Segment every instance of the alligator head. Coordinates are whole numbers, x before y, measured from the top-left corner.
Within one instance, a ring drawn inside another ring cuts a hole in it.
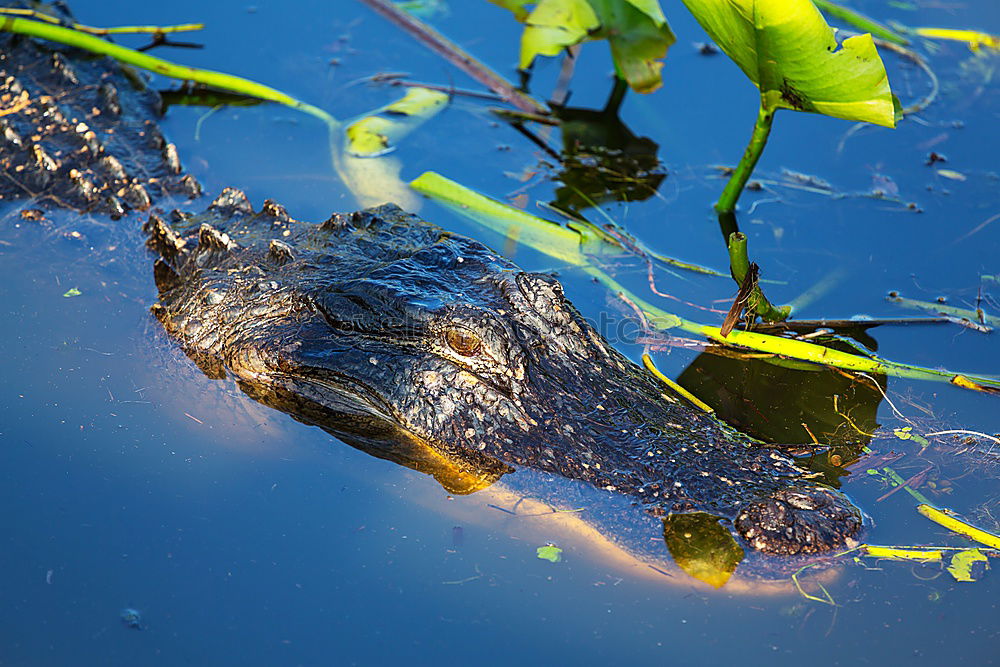
[[[161,301],[154,309],[163,323],[208,374],[233,374],[250,394],[379,454],[421,469],[433,468],[435,455],[491,481],[520,466],[547,471],[628,496],[655,516],[700,510],[729,520],[748,546],[761,552],[786,555],[820,553],[845,546],[862,528],[861,514],[842,494],[810,481],[782,453],[761,446],[684,402],[609,345],[567,300],[558,281],[548,275],[524,272],[477,241],[447,232],[391,206],[334,217],[319,225],[297,222],[271,201],[257,214],[240,191],[228,190],[201,215],[176,214],[172,225],[153,215],[147,226],[151,245],[160,255],[156,271]],[[433,456],[412,456],[412,442],[423,443]]]

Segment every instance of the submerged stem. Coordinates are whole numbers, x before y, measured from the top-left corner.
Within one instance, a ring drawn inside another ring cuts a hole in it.
[[[742,191],[762,153],[771,129],[775,109],[766,108],[762,102],[751,138],[742,158],[731,176],[715,206],[716,213],[720,215],[732,213]]]

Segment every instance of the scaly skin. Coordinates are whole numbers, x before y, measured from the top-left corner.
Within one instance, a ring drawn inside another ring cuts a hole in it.
[[[487,483],[522,467],[557,474],[630,499],[652,516],[700,510],[728,520],[745,544],[761,552],[781,555],[814,554],[841,548],[862,531],[861,513],[841,494],[810,481],[782,453],[763,447],[678,399],[608,344],[577,312],[553,277],[523,271],[482,244],[448,232],[391,206],[334,217],[319,225],[295,221],[271,201],[256,213],[240,191],[227,190],[201,214],[151,215],[146,225],[161,300],[153,309],[164,326],[208,375],[234,375],[247,393],[370,452],[431,473],[449,465]],[[177,196],[196,196],[197,184],[182,172],[174,150],[156,129],[157,98],[113,63],[2,34],[0,38],[0,96],[5,107],[27,89],[30,106],[0,119],[0,199],[119,216]]]
[[[525,272],[477,241],[447,232],[391,205],[332,218],[318,225],[295,221],[271,201],[257,214],[240,191],[228,189],[205,213],[193,216],[176,212],[173,226],[153,215],[147,225],[152,247],[161,255],[156,272],[161,297],[155,311],[166,328],[210,374],[232,373],[246,386],[265,387],[283,397],[284,410],[312,415],[311,420],[349,438],[379,432],[419,440],[472,470],[531,467],[630,496],[654,515],[698,510],[729,519],[748,544],[759,551],[785,555],[818,553],[841,547],[862,528],[861,514],[839,493],[809,482],[785,455],[765,448],[671,395],[657,381],[610,346],[564,297],[560,284],[550,276]]]

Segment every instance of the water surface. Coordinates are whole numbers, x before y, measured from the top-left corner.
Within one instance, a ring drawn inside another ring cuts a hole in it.
[[[0,500],[6,523],[0,547],[0,664],[379,664],[394,661],[453,664],[675,662],[682,664],[917,661],[994,661],[999,643],[996,572],[973,584],[958,584],[937,567],[889,563],[847,566],[828,587],[838,606],[819,605],[796,594],[761,596],[706,591],[681,579],[635,577],[569,543],[558,565],[536,558],[535,548],[548,540],[447,495],[433,479],[366,455],[244,397],[233,385],[207,379],[167,340],[147,311],[156,293],[137,218],[81,223],[47,228],[5,224],[0,237],[0,298],[8,324],[1,328]],[[833,197],[780,186],[744,197],[740,220],[775,301],[787,302],[838,270],[831,289],[797,313],[800,318],[915,315],[885,301],[890,289],[909,297],[998,312],[1000,221],[969,234],[997,211],[998,56],[973,57],[962,44],[944,44],[930,60],[943,85],[936,104],[891,132],[807,114],[781,113],[756,176],[770,184],[789,170],[825,178],[839,193],[896,192],[901,203],[860,196]],[[416,80],[473,87],[466,78],[354,2],[248,3],[179,1],[166,5],[76,2],[77,18],[93,25],[206,21],[203,50],[160,51],[165,58],[255,78],[347,119],[393,100],[400,92],[364,82],[377,72],[406,72]],[[647,201],[605,204],[605,213],[658,252],[715,267],[725,266],[724,247],[709,208],[723,184],[713,167],[738,159],[755,115],[756,91],[724,56],[703,57],[692,44],[707,39],[678,2],[664,7],[679,38],[665,69],[666,88],[653,96],[627,98],[621,116],[634,133],[656,141],[667,178]],[[258,205],[267,197],[281,201],[295,218],[320,220],[356,205],[330,169],[324,128],[312,119],[276,106],[231,109],[171,108],[162,125],[208,194],[236,184]],[[531,204],[555,199],[552,160],[474,101],[458,98],[445,112],[407,139],[398,152],[407,178],[432,169],[500,200],[526,193]],[[814,391],[802,377],[770,378],[745,390],[745,365],[721,369],[690,351],[669,347],[655,356],[660,368],[742,415],[809,396],[804,409],[821,412],[841,390],[834,372]],[[1000,351],[993,336],[949,325],[873,329],[879,353],[891,359],[986,374],[1000,373]],[[921,429],[1000,430],[996,398],[941,384],[890,379],[887,397]],[[839,481],[873,519],[872,543],[965,545],[918,515],[905,491],[891,495],[860,463]],[[995,531],[999,517],[996,459],[981,453],[934,460],[932,498]],[[503,11],[484,2],[456,2],[435,23],[495,68],[513,78],[518,27]],[[1000,31],[1000,12],[994,2],[979,0],[958,5],[887,9],[875,1],[857,5],[871,14],[908,23]],[[515,259],[527,270],[557,270],[576,304],[594,321],[620,320],[626,309],[596,284],[536,252],[513,248]],[[597,44],[585,47],[573,86],[572,106],[598,108],[610,89],[610,62]],[[706,307],[732,296],[732,283],[660,274],[657,288]],[[889,55],[890,81],[906,102],[926,93],[921,71]],[[745,419],[789,442],[811,442],[794,410],[771,419]],[[499,248],[504,240],[428,203],[424,217]],[[900,473],[922,469],[912,444],[888,437],[870,443],[875,452],[908,452]],[[904,424],[878,396],[866,404],[873,420],[890,428]],[[635,264],[618,275],[636,293],[651,299],[644,268]],[[945,155],[965,181],[952,180],[924,163],[932,150]],[[541,65],[532,85],[544,99],[558,71],[554,62]],[[129,630],[118,617],[124,607],[142,611],[144,630]],[[635,359],[643,348],[622,339],[620,348]],[[719,321],[697,309],[682,311],[694,320]]]

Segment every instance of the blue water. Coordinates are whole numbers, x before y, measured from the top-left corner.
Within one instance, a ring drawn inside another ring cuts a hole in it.
[[[148,312],[156,292],[136,219],[78,225],[83,240],[27,228],[0,231],[0,300],[8,323],[0,329],[0,508],[0,665],[437,664],[764,663],[876,664],[888,661],[993,663],[999,644],[996,571],[975,583],[956,583],[937,567],[881,562],[874,571],[849,565],[827,586],[839,606],[819,605],[792,592],[771,596],[708,591],[677,579],[634,578],[569,542],[558,565],[535,557],[546,535],[526,535],[464,499],[450,499],[433,479],[369,456],[248,399],[230,384],[206,379],[166,338]],[[980,288],[987,313],[1000,312],[1000,289],[981,275],[999,275],[1000,221],[961,239],[998,211],[998,56],[975,58],[960,44],[946,44],[930,59],[943,87],[936,104],[893,131],[867,128],[847,137],[852,124],[808,114],[781,113],[755,177],[775,182],[785,169],[819,176],[847,194],[892,181],[902,202],[915,202],[923,212],[864,197],[835,198],[784,188],[744,196],[740,222],[778,302],[791,300],[838,268],[843,278],[797,314],[798,318],[919,315],[885,302],[890,289],[913,298],[975,308]],[[78,20],[95,25],[205,21],[204,49],[159,51],[176,61],[252,77],[346,118],[395,100],[399,92],[362,81],[380,71],[405,71],[414,79],[471,88],[474,84],[353,1],[299,3],[73,3]],[[712,166],[736,162],[752,125],[757,93],[725,56],[703,57],[692,44],[707,39],[678,2],[664,6],[678,39],[665,69],[666,89],[649,97],[628,96],[621,115],[635,134],[655,139],[668,175],[654,199],[604,207],[608,214],[658,252],[716,267],[725,266],[724,247],[709,208],[722,184]],[[355,204],[330,169],[325,130],[312,119],[281,107],[222,109],[172,108],[162,126],[208,194],[238,184],[256,204],[273,197],[298,218],[319,220]],[[405,178],[432,169],[501,200],[525,189],[532,201],[551,201],[555,187],[543,169],[525,185],[516,175],[539,171],[539,149],[483,110],[481,103],[460,99],[399,147]],[[881,354],[894,360],[987,374],[1000,373],[997,338],[952,325],[873,329]],[[924,429],[1000,430],[998,398],[935,383],[890,379],[888,394],[896,408]],[[918,516],[904,491],[877,502],[887,490],[859,466],[844,487],[875,521],[868,539],[877,544],[967,544]],[[437,25],[499,71],[513,78],[518,27],[503,11],[482,1],[454,2]],[[933,462],[953,492],[931,497],[996,530],[998,477],[996,466],[957,456]],[[1000,34],[1000,7],[988,0],[953,8],[887,9],[875,1],[857,5],[872,15],[916,25],[972,27]],[[587,317],[622,312],[603,289],[533,250],[517,249],[515,256],[525,269],[556,269]],[[611,67],[601,44],[585,47],[573,84],[572,106],[599,107],[608,93]],[[699,304],[732,297],[732,283],[660,276],[658,287]],[[928,90],[921,72],[889,55],[890,79],[906,104]],[[422,215],[500,247],[502,239],[427,203]],[[676,377],[692,363],[696,353],[675,349],[655,356],[662,371]],[[931,150],[944,154],[966,181],[948,180],[923,163]],[[538,70],[532,88],[544,99],[558,70],[551,62]],[[909,453],[913,475],[923,467],[910,444],[889,440],[872,447]],[[643,269],[619,276],[635,292],[651,299]],[[141,612],[142,630],[127,627],[119,615],[126,608]],[[884,400],[877,421],[899,424]],[[796,395],[798,382],[770,389]],[[642,347],[622,343],[634,358]]]

